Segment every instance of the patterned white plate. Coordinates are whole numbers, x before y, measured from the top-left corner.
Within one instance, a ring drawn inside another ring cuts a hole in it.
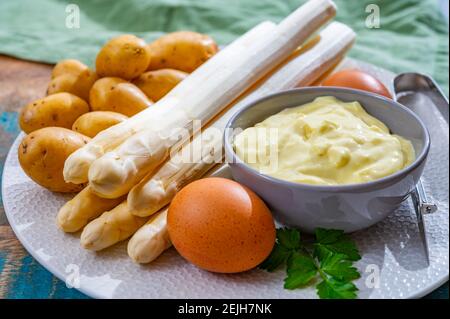
[[[150,265],[140,266],[133,263],[127,256],[125,243],[119,244],[103,252],[97,253],[83,250],[79,244],[79,234],[73,235],[64,234],[55,226],[55,217],[58,210],[71,196],[52,193],[32,182],[20,168],[17,158],[17,148],[24,135],[20,135],[12,146],[5,164],[2,189],[4,205],[8,219],[16,235],[31,255],[56,276],[90,296],[98,298],[266,298],[316,298],[314,287],[289,291],[283,289],[284,270],[273,273],[257,270],[235,275],[221,275],[205,272],[184,261],[174,249],[170,249]],[[449,143],[448,126],[436,110],[428,109],[422,116],[429,127],[432,139],[432,147],[424,178],[426,190],[440,207],[437,213],[425,217],[430,253],[430,265],[426,263],[424,251],[411,204],[407,203],[383,221],[369,229],[353,234],[363,257],[357,265],[363,276],[357,282],[360,298],[418,298],[434,290],[448,280],[449,268]],[[346,60],[343,67],[356,67],[374,74],[389,86],[394,74],[370,65],[352,60]],[[216,174],[229,177],[228,168],[224,168]]]

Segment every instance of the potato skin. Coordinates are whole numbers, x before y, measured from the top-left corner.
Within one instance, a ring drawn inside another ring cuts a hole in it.
[[[52,79],[49,84],[47,91],[47,95],[51,95],[57,93],[63,92],[67,92],[75,95],[81,98],[87,102],[89,98],[89,92],[93,85],[98,79],[98,77],[96,73],[88,68],[79,73],[75,74],[68,73],[60,75]]]
[[[93,111],[111,111],[120,113],[130,117],[149,107],[153,104],[141,90],[133,84],[119,78],[107,77],[99,80],[95,83],[90,92],[89,102]]]
[[[150,71],[146,72],[133,81],[134,84],[145,93],[148,98],[156,102],[166,95],[169,92],[179,83],[185,79],[188,75],[188,73],[172,69],[160,69],[162,70]]]
[[[67,59],[61,61],[56,64],[52,71],[51,75],[51,79],[53,79],[62,75],[68,74],[77,75],[84,71],[89,67],[77,60],[73,59]]]
[[[92,138],[102,131],[127,119],[128,117],[122,114],[116,112],[104,111],[95,111],[93,112],[85,113],[76,120],[72,127],[72,130],[89,137]]]
[[[123,79],[130,80],[145,72],[151,60],[151,56],[146,45],[145,41],[133,35],[122,35],[112,39],[108,42],[102,48],[98,54],[96,60],[96,72],[101,77],[118,77]]]
[[[148,70],[155,70],[169,68],[191,73],[210,58],[218,52],[218,46],[212,38],[206,35],[194,32],[182,31],[180,32],[170,33],[149,44],[148,47],[152,57]]]
[[[89,105],[82,99],[70,93],[56,93],[30,103],[24,107],[21,111],[19,119],[19,123],[22,130],[27,133],[46,127],[62,127],[70,129],[77,118],[83,114],[89,112]]]
[[[83,184],[78,185],[64,182],[63,171],[64,163],[68,156],[75,151],[86,144],[90,139],[83,135],[64,128],[56,127],[47,127],[33,132],[24,138],[19,146],[18,156],[21,167],[30,178],[38,184],[54,192],[77,192],[82,190],[86,186]]]

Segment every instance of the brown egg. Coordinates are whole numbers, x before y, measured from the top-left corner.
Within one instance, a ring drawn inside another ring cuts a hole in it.
[[[384,96],[392,99],[392,96],[387,88],[377,79],[371,75],[358,70],[344,70],[333,74],[325,80],[322,84],[324,86],[330,86],[351,88],[370,92]]]
[[[168,228],[170,237],[174,246],[183,257],[195,265],[206,270],[221,273],[235,273],[249,270],[259,265],[271,252],[275,242],[276,232],[272,216],[266,205],[256,194],[246,187],[234,181],[222,178],[206,178],[194,182],[182,189],[174,198],[169,208],[168,215]]]

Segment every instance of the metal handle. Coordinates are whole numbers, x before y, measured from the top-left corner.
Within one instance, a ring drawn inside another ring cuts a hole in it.
[[[435,213],[438,209],[437,205],[431,202],[429,202],[424,188],[421,180],[420,179],[418,183],[416,186],[415,191],[416,195],[412,194],[418,199],[415,200],[417,208],[423,217],[424,214],[425,215]]]
[[[424,247],[425,255],[428,266],[430,262],[429,251],[427,235],[425,229],[425,224],[424,215],[431,214],[437,211],[438,207],[434,204],[429,202],[421,180],[420,179],[414,190],[411,194],[411,196],[414,206],[415,211],[417,218],[417,222],[419,231]]]

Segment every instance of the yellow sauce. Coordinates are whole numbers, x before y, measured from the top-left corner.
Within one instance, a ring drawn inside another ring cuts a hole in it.
[[[376,180],[401,170],[412,163],[415,158],[415,152],[411,142],[399,136],[391,134],[385,124],[368,114],[358,102],[345,103],[333,97],[320,97],[306,105],[286,109],[237,135],[234,144],[235,150],[239,158],[260,172],[286,181],[319,185],[339,185],[361,183]]]

